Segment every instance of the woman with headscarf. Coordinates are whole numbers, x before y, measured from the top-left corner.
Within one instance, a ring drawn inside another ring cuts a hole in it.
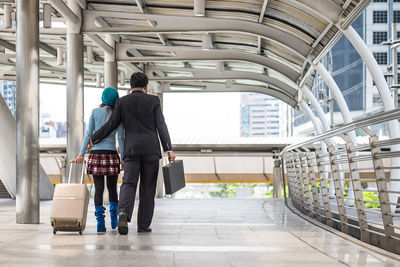
[[[117,184],[121,161],[116,148],[116,135],[118,131],[118,141],[120,149],[121,159],[124,155],[124,131],[122,124],[106,138],[92,147],[88,159],[88,163],[87,173],[93,175],[95,190],[94,202],[95,204],[95,214],[97,221],[97,232],[106,232],[105,221],[105,212],[106,208],[103,205],[103,197],[105,178],[107,179],[107,187],[109,195],[111,226],[114,230],[118,225],[118,203]],[[92,111],[82,147],[79,155],[76,159],[76,163],[82,163],[84,158],[84,154],[88,145],[91,135],[103,126],[107,122],[111,115],[114,107],[115,102],[119,97],[118,91],[111,87],[106,87],[102,94],[102,103],[99,108],[96,108]]]

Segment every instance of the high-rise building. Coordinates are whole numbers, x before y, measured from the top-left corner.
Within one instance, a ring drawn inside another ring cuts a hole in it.
[[[327,55],[323,58],[322,62],[331,73],[343,94],[347,104],[354,118],[361,118],[370,114],[378,112],[382,110],[382,105],[380,97],[376,87],[370,74],[363,63],[358,53],[344,35]],[[382,69],[383,73],[388,73],[387,66],[391,64],[391,48],[381,43],[391,39],[391,34],[392,22],[400,23],[400,0],[375,0],[352,25],[353,27],[363,39],[375,57]],[[329,105],[333,106],[333,111],[329,116],[332,126],[343,123],[342,119],[335,101],[331,104],[329,100],[330,98],[329,91],[321,78],[317,74],[314,82],[312,91],[319,101],[325,112],[329,112]],[[294,134],[309,134],[314,131],[309,119],[302,113],[296,110],[293,112]],[[400,38],[400,26],[399,24],[396,38]],[[391,77],[387,76],[388,83],[391,83]],[[400,53],[398,53],[398,61],[400,64]]]
[[[283,104],[278,99],[265,95],[257,93],[242,93],[241,100],[241,137],[253,137],[276,136],[280,136],[280,106]]]
[[[14,116],[15,118],[16,112],[16,83],[11,81],[6,81],[0,80],[0,92],[4,99],[10,110]]]

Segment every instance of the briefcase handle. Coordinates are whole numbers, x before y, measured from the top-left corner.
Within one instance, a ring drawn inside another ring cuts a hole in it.
[[[71,177],[72,173],[72,166],[73,164],[77,164],[76,161],[77,160],[71,160],[70,163],[71,164],[69,172],[68,180],[68,184],[70,184]],[[84,174],[86,163],[85,165],[86,161],[87,160],[83,160],[82,164],[83,164],[82,168],[81,177],[81,182],[79,183],[83,184],[84,182]]]

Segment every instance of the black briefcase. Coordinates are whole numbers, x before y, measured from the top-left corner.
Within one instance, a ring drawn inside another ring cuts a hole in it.
[[[178,160],[170,163],[162,168],[163,170],[164,182],[166,194],[172,194],[176,192],[185,187],[185,178],[183,165],[183,161],[182,160]]]

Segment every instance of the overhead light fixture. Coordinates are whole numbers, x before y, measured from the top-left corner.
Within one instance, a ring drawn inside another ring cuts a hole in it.
[[[50,4],[48,3],[44,3],[43,6],[43,28],[51,28],[52,24],[51,19],[51,15],[52,9]]]
[[[220,73],[224,71],[225,69],[225,65],[223,61],[217,61],[216,64],[216,69],[218,73]]]
[[[8,29],[12,27],[12,8],[11,4],[4,4],[3,8],[4,14],[3,21],[4,19],[4,28]]]
[[[175,91],[201,91],[206,89],[206,86],[202,86],[188,85],[171,85],[169,88],[170,90]]]
[[[120,73],[120,86],[125,86],[125,73],[126,72],[122,71]]]
[[[205,0],[194,0],[194,12],[195,16],[205,16]]]
[[[96,86],[97,88],[101,88],[101,81],[102,83],[101,79],[102,81],[101,73],[96,73]]]
[[[57,47],[57,65],[61,66],[62,64],[63,66],[63,49],[61,47]]]
[[[204,35],[203,33],[202,44],[202,49],[205,50],[209,50],[213,49],[213,43],[211,35],[209,33],[205,33]]]
[[[86,49],[87,62],[88,64],[92,64],[93,62],[93,47],[91,46],[87,46]]]

